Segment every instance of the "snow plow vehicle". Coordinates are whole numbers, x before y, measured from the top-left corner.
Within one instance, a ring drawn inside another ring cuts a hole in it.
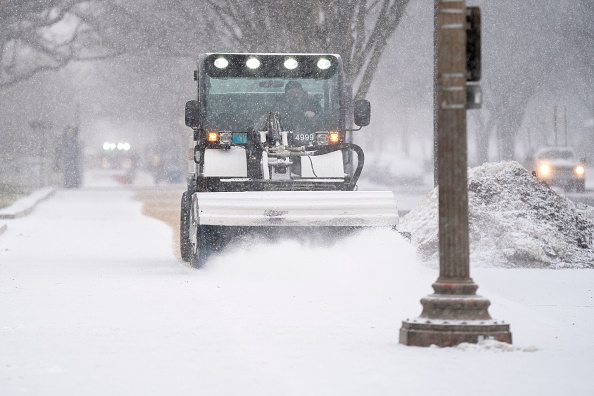
[[[185,124],[192,129],[190,156],[190,174],[181,201],[180,245],[182,258],[194,267],[201,268],[212,253],[220,250],[236,235],[267,229],[271,235],[284,230],[329,229],[333,235],[339,230],[366,227],[395,227],[398,223],[398,212],[392,191],[356,191],[364,160],[363,150],[352,142],[351,133],[370,123],[370,103],[366,100],[352,101],[351,88],[345,85],[341,57],[333,54],[278,54],[210,53],[199,55],[194,78],[198,86],[197,99],[186,102]],[[360,127],[353,130],[352,122]]]

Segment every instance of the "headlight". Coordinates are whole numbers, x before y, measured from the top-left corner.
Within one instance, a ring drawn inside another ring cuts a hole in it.
[[[326,132],[317,132],[316,135],[316,141],[318,145],[327,145],[328,143],[328,133]]]
[[[579,176],[583,176],[585,173],[585,168],[581,165],[579,165],[575,167],[574,172]]]
[[[223,145],[231,145],[232,141],[232,133],[227,132],[225,133],[220,133],[220,143]]]
[[[322,145],[335,144],[340,142],[340,135],[338,132],[334,131],[327,132],[325,131],[317,131],[316,134],[315,141],[317,145]]]
[[[543,164],[539,166],[539,172],[540,174],[545,176],[550,174],[551,172],[551,166],[548,164]]]

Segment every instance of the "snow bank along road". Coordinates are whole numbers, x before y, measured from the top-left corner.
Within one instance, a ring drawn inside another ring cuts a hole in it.
[[[134,192],[119,190],[59,191],[27,217],[10,220],[8,230],[0,236],[0,394],[68,395],[179,394],[229,395],[461,395],[525,395],[594,394],[591,370],[594,364],[593,270],[539,270],[480,268],[471,272],[480,287],[479,292],[492,300],[491,316],[510,322],[515,344],[511,347],[495,343],[441,349],[399,346],[398,333],[401,320],[420,314],[419,299],[429,293],[438,273],[418,262],[413,248],[393,232],[382,230],[353,235],[332,244],[323,242],[302,245],[291,240],[268,245],[263,241],[247,241],[210,260],[204,270],[195,270],[177,259],[172,251],[172,230],[162,222],[142,215],[141,202],[133,199]]]

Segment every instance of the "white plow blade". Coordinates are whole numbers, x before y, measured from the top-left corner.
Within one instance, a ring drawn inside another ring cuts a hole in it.
[[[263,192],[214,192],[194,193],[193,198],[193,209],[200,225],[241,226],[352,226],[375,227],[396,226],[399,219],[395,199],[392,191],[267,191]]]

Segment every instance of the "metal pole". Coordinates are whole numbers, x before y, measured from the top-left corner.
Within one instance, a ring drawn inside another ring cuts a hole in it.
[[[422,298],[423,311],[418,319],[404,321],[400,330],[400,343],[419,346],[450,346],[465,342],[478,342],[480,337],[492,337],[500,341],[512,343],[508,325],[493,321],[488,312],[489,300],[475,294],[478,287],[469,276],[468,200],[467,187],[467,154],[466,119],[467,98],[466,41],[467,13],[465,0],[439,0],[437,4],[437,61],[435,89],[438,139],[439,193],[439,234],[440,270],[438,280],[433,284],[434,294]]]
[[[438,176],[439,174],[438,161],[438,129],[437,94],[437,68],[438,60],[437,56],[438,52],[437,48],[438,42],[437,26],[438,20],[437,20],[439,0],[434,0],[434,23],[433,46],[433,78],[433,85],[434,89],[433,102],[433,124],[434,128],[433,133],[433,160],[434,164],[433,168],[434,176],[434,188],[439,184]]]
[[[565,105],[564,107],[564,125],[565,143],[565,147],[569,146],[568,145],[568,141],[567,126],[567,110]]]
[[[439,188],[439,236],[440,258],[440,278],[455,278],[467,282],[469,270],[467,185],[466,89],[465,12],[465,1],[455,3],[442,0],[439,12],[438,49],[437,92],[438,104],[437,108],[438,140]],[[448,52],[442,50],[449,47]]]
[[[555,104],[554,109],[554,139],[555,147],[559,146],[558,145],[558,139],[557,120],[557,107]]]

